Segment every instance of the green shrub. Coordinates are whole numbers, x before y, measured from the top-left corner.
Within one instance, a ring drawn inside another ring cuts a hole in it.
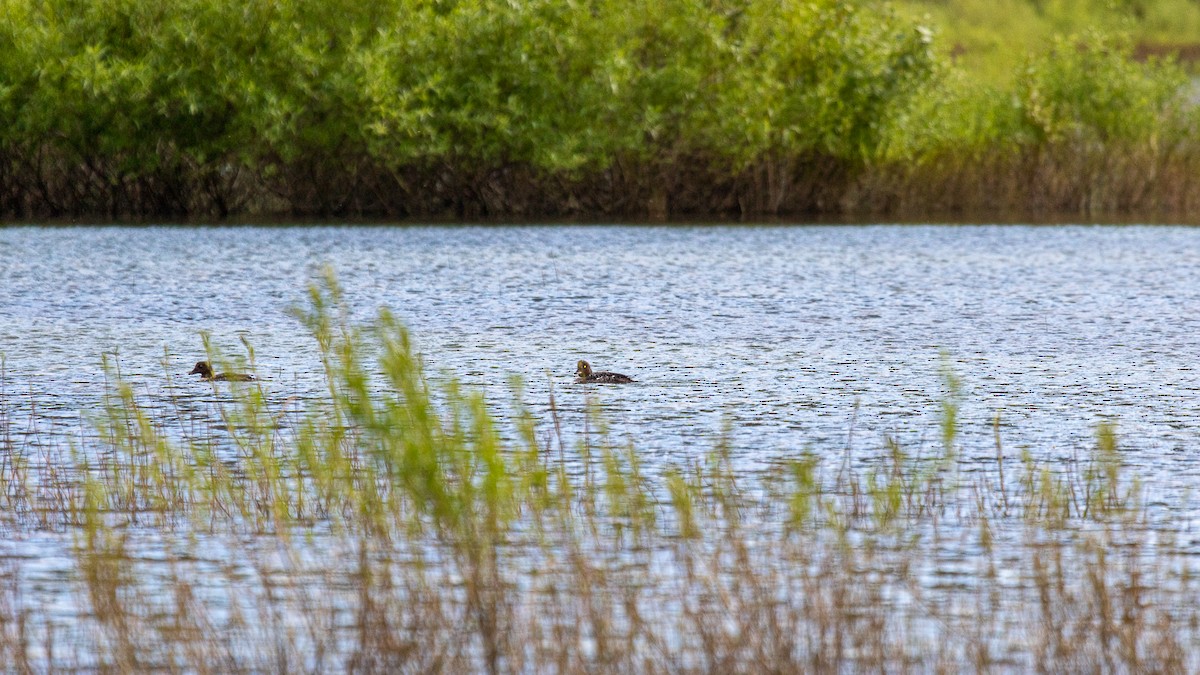
[[[1146,199],[1145,178],[1166,168],[1155,149],[1165,133],[1191,158],[1194,136],[1181,121],[1183,74],[1176,65],[1133,62],[1130,41],[1096,34],[1054,40],[1050,48],[1029,58],[1010,86],[979,80],[952,65],[926,20],[907,19],[886,5],[815,0],[595,0],[579,2],[469,0],[356,2],[187,0],[163,5],[141,0],[6,0],[0,25],[0,213],[12,215],[171,215],[244,213],[553,214],[591,209],[638,216],[640,209],[740,210],[739,215],[856,208],[854,191],[876,179],[886,186],[894,163],[933,157],[987,177],[991,157],[1052,145],[1139,158],[1108,191],[1114,204]],[[1180,177],[1153,200],[1187,209],[1190,181]],[[1181,177],[1191,176],[1189,159],[1169,169]],[[1088,201],[1065,193],[1052,204]]]
[[[1153,142],[1166,119],[1170,119],[1180,103],[1180,92],[1187,79],[1180,70],[1170,64],[1155,62],[1143,64],[1132,61],[1128,40],[1092,34],[1082,39],[1073,37],[1056,39],[1048,50],[1030,60],[1018,80],[1017,94],[1025,129],[1037,143],[1067,141],[1106,143]]]
[[[565,169],[602,161],[622,141],[613,103],[619,100],[630,71],[615,48],[621,35],[613,35],[610,3],[598,3],[595,12],[574,4],[539,0],[515,4],[469,0],[455,3],[397,3],[376,44],[359,55],[364,68],[363,88],[369,107],[365,120],[373,153],[380,161],[396,166],[412,162],[527,163],[550,170]]]

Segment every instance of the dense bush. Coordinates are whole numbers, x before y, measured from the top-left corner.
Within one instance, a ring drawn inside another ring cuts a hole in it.
[[[1051,49],[1031,62],[1021,75],[1018,90],[1023,122],[1039,142],[1054,142],[1070,139],[1103,143],[1116,141],[1137,142],[1155,138],[1165,120],[1171,120],[1181,102],[1178,95],[1186,80],[1176,68],[1132,62],[1130,46],[1098,36],[1083,43],[1066,39],[1056,40]]]
[[[1033,58],[1008,89],[970,85],[938,52],[932,31],[883,7],[831,1],[692,0],[496,1],[491,0],[350,2],[187,0],[165,4],[136,0],[5,0],[0,28],[0,214],[9,217],[166,217],[286,214],[395,216],[592,215],[754,215],[886,208],[907,185],[878,179],[896,175],[896,163],[959,152],[958,160],[992,154],[992,149],[1086,142],[1104,152],[1153,144],[1187,126],[1180,109],[1182,78],[1176,69],[1131,62],[1128,44],[1103,38],[1060,40],[1047,55]],[[918,161],[909,180],[927,182]],[[1116,210],[1134,206],[1115,198]]]

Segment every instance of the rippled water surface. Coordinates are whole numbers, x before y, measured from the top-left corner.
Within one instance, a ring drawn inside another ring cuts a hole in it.
[[[321,264],[332,264],[358,317],[366,320],[381,304],[391,308],[410,326],[431,373],[450,373],[504,401],[511,373],[527,381],[527,401],[544,409],[551,386],[569,415],[590,391],[601,399],[618,435],[630,438],[647,456],[680,459],[704,453],[727,420],[735,452],[746,467],[805,448],[834,453],[848,442],[873,445],[887,433],[914,447],[936,442],[943,352],[963,382],[963,443],[968,454],[994,455],[992,421],[999,412],[1006,446],[1027,446],[1046,457],[1067,456],[1086,444],[1097,421],[1116,420],[1131,463],[1169,485],[1184,488],[1195,479],[1200,377],[1194,366],[1200,325],[1200,230],[1165,227],[744,227],[588,227],[0,228],[0,352],[6,357],[6,387],[47,424],[81,425],[103,390],[102,353],[116,353],[123,375],[154,393],[169,387],[178,396],[208,396],[212,390],[183,375],[203,355],[202,330],[228,355],[245,358],[241,337],[254,347],[257,367],[280,397],[318,391],[314,343],[290,313]],[[574,363],[579,359],[636,377],[637,385],[603,388],[571,386]]]
[[[107,356],[166,432],[192,436],[205,423],[221,438],[223,390],[185,374],[205,353],[202,334],[227,357],[256,368],[274,411],[324,396],[316,345],[289,309],[305,303],[306,289],[326,264],[335,270],[355,321],[367,322],[385,305],[410,327],[433,382],[455,377],[486,392],[498,411],[505,411],[515,374],[546,435],[552,396],[569,442],[583,433],[585,405],[596,401],[618,440],[633,444],[649,474],[705,456],[726,431],[735,472],[747,474],[808,449],[837,466],[845,456],[867,461],[892,437],[913,454],[937,452],[948,371],[961,380],[960,471],[992,471],[997,453],[995,427],[1013,464],[1022,448],[1051,468],[1087,457],[1097,424],[1114,421],[1120,437],[1120,458],[1144,483],[1145,503],[1179,534],[1178,550],[1190,558],[1200,547],[1190,532],[1199,508],[1200,376],[1194,366],[1200,343],[1200,229],[1168,227],[879,226],[843,227],[574,227],[0,228],[0,418],[5,446],[36,457],[41,446],[87,448],[107,385],[101,359]],[[0,560],[28,607],[43,607],[65,627],[84,624],[88,607],[72,589],[78,578],[75,530],[55,531],[17,519],[20,538],[0,539]],[[978,565],[992,559],[967,522],[961,536],[937,537],[917,575],[921,588],[949,597],[997,579]],[[173,546],[202,569],[226,569],[229,539],[172,540],[147,527],[129,553],[152,591],[169,569],[155,564]],[[637,378],[627,386],[584,386],[571,383],[578,359]],[[941,627],[922,627],[923,606],[906,601],[907,581],[888,588],[888,600],[937,641]],[[1005,512],[1000,558],[1022,554],[1020,516]],[[1004,615],[1002,635],[1017,632],[1028,616],[1019,610]],[[220,596],[229,578],[215,572],[196,582]],[[0,478],[7,478],[15,460],[0,456]],[[318,528],[312,552],[325,547]],[[1171,595],[1163,606],[1188,605]]]

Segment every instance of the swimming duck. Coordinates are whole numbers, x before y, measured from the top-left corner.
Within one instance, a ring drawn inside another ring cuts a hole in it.
[[[631,377],[622,374],[610,372],[594,372],[588,362],[584,360],[580,360],[577,364],[575,383],[629,383],[636,382]]]
[[[214,374],[210,363],[206,361],[199,361],[188,374],[200,374],[203,381],[255,381],[256,379],[253,375],[238,373],[226,373]]]

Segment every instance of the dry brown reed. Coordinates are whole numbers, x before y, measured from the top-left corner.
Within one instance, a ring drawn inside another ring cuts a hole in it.
[[[945,153],[918,163],[893,164],[866,172],[842,193],[840,207],[842,213],[864,217],[936,218],[997,217],[1035,222],[1067,218],[1112,219],[1142,218],[1155,222],[1191,222],[1200,204],[1195,178],[1200,174],[1200,154],[1186,143],[1174,147],[1086,148],[1067,146],[1040,147],[976,157]]]

